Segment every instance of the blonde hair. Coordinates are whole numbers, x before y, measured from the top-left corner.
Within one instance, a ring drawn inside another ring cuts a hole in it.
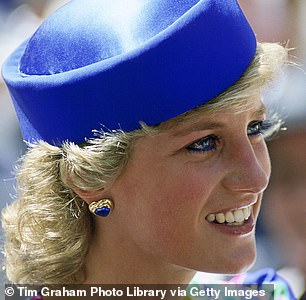
[[[196,109],[153,127],[142,124],[142,129],[131,132],[116,131],[106,132],[96,132],[97,136],[82,146],[68,142],[59,147],[52,146],[42,141],[29,146],[29,150],[20,161],[19,167],[16,173],[18,199],[2,211],[2,223],[6,237],[5,248],[5,265],[8,278],[14,283],[42,284],[79,283],[83,282],[82,269],[90,242],[93,225],[87,206],[72,190],[71,185],[83,190],[99,190],[108,182],[116,179],[127,161],[135,139],[146,134],[154,134],[173,126],[192,117],[197,113],[212,112],[227,109],[238,112],[247,109],[250,97],[258,95],[260,91],[272,78],[287,58],[287,50],[282,46],[275,44],[258,44],[256,55],[251,64],[239,81],[216,98]]]

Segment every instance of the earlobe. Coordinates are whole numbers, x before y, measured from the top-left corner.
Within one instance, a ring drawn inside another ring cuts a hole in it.
[[[72,187],[73,191],[83,200],[89,205],[90,203],[98,201],[103,198],[105,197],[106,193],[105,194],[105,189],[103,188],[99,190],[86,190],[80,189],[76,187]]]

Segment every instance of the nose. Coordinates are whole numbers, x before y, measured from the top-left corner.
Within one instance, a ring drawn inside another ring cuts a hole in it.
[[[254,144],[250,142],[249,136],[244,139],[239,141],[233,142],[233,144],[229,150],[226,157],[226,174],[223,180],[223,185],[227,190],[251,193],[260,193],[264,191],[268,184],[271,170],[269,154],[266,145],[264,141]]]

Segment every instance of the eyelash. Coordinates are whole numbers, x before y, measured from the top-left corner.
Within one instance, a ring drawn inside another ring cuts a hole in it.
[[[283,123],[279,118],[273,118],[270,120],[260,120],[254,121],[249,124],[247,129],[247,133],[249,137],[255,137],[259,135],[263,136],[264,140],[270,138],[276,134],[280,130]],[[185,148],[190,152],[211,152],[216,151],[221,138],[216,135],[212,134],[202,138],[193,143]]]
[[[211,152],[216,150],[217,149],[217,145],[219,141],[219,137],[215,135],[209,135],[205,137],[204,137],[188,146],[187,145],[187,150],[190,152]]]
[[[247,132],[248,136],[256,136],[260,134],[264,136],[264,137],[268,134],[269,134],[271,127],[273,127],[273,123],[271,121],[265,120],[261,120],[263,121],[254,121],[250,123],[247,129]],[[252,131],[253,130],[255,131]]]

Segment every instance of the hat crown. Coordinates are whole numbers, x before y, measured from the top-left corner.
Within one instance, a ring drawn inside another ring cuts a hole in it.
[[[171,25],[200,0],[185,0],[181,1],[173,0],[111,0],[87,0],[85,5],[83,0],[75,0],[68,3],[45,21],[31,38],[21,59],[20,66],[21,72],[28,75],[47,75],[60,73],[83,67],[130,51],[138,47]]]
[[[3,65],[3,76],[9,88],[25,141],[43,140],[52,144],[60,145],[67,140],[79,143],[92,136],[92,130],[104,126],[111,130],[120,129],[127,131],[138,129],[140,120],[149,125],[155,125],[175,117],[209,101],[234,84],[247,69],[256,52],[256,38],[236,0],[73,0],[47,19],[36,32],[30,40],[26,41],[13,52]]]

